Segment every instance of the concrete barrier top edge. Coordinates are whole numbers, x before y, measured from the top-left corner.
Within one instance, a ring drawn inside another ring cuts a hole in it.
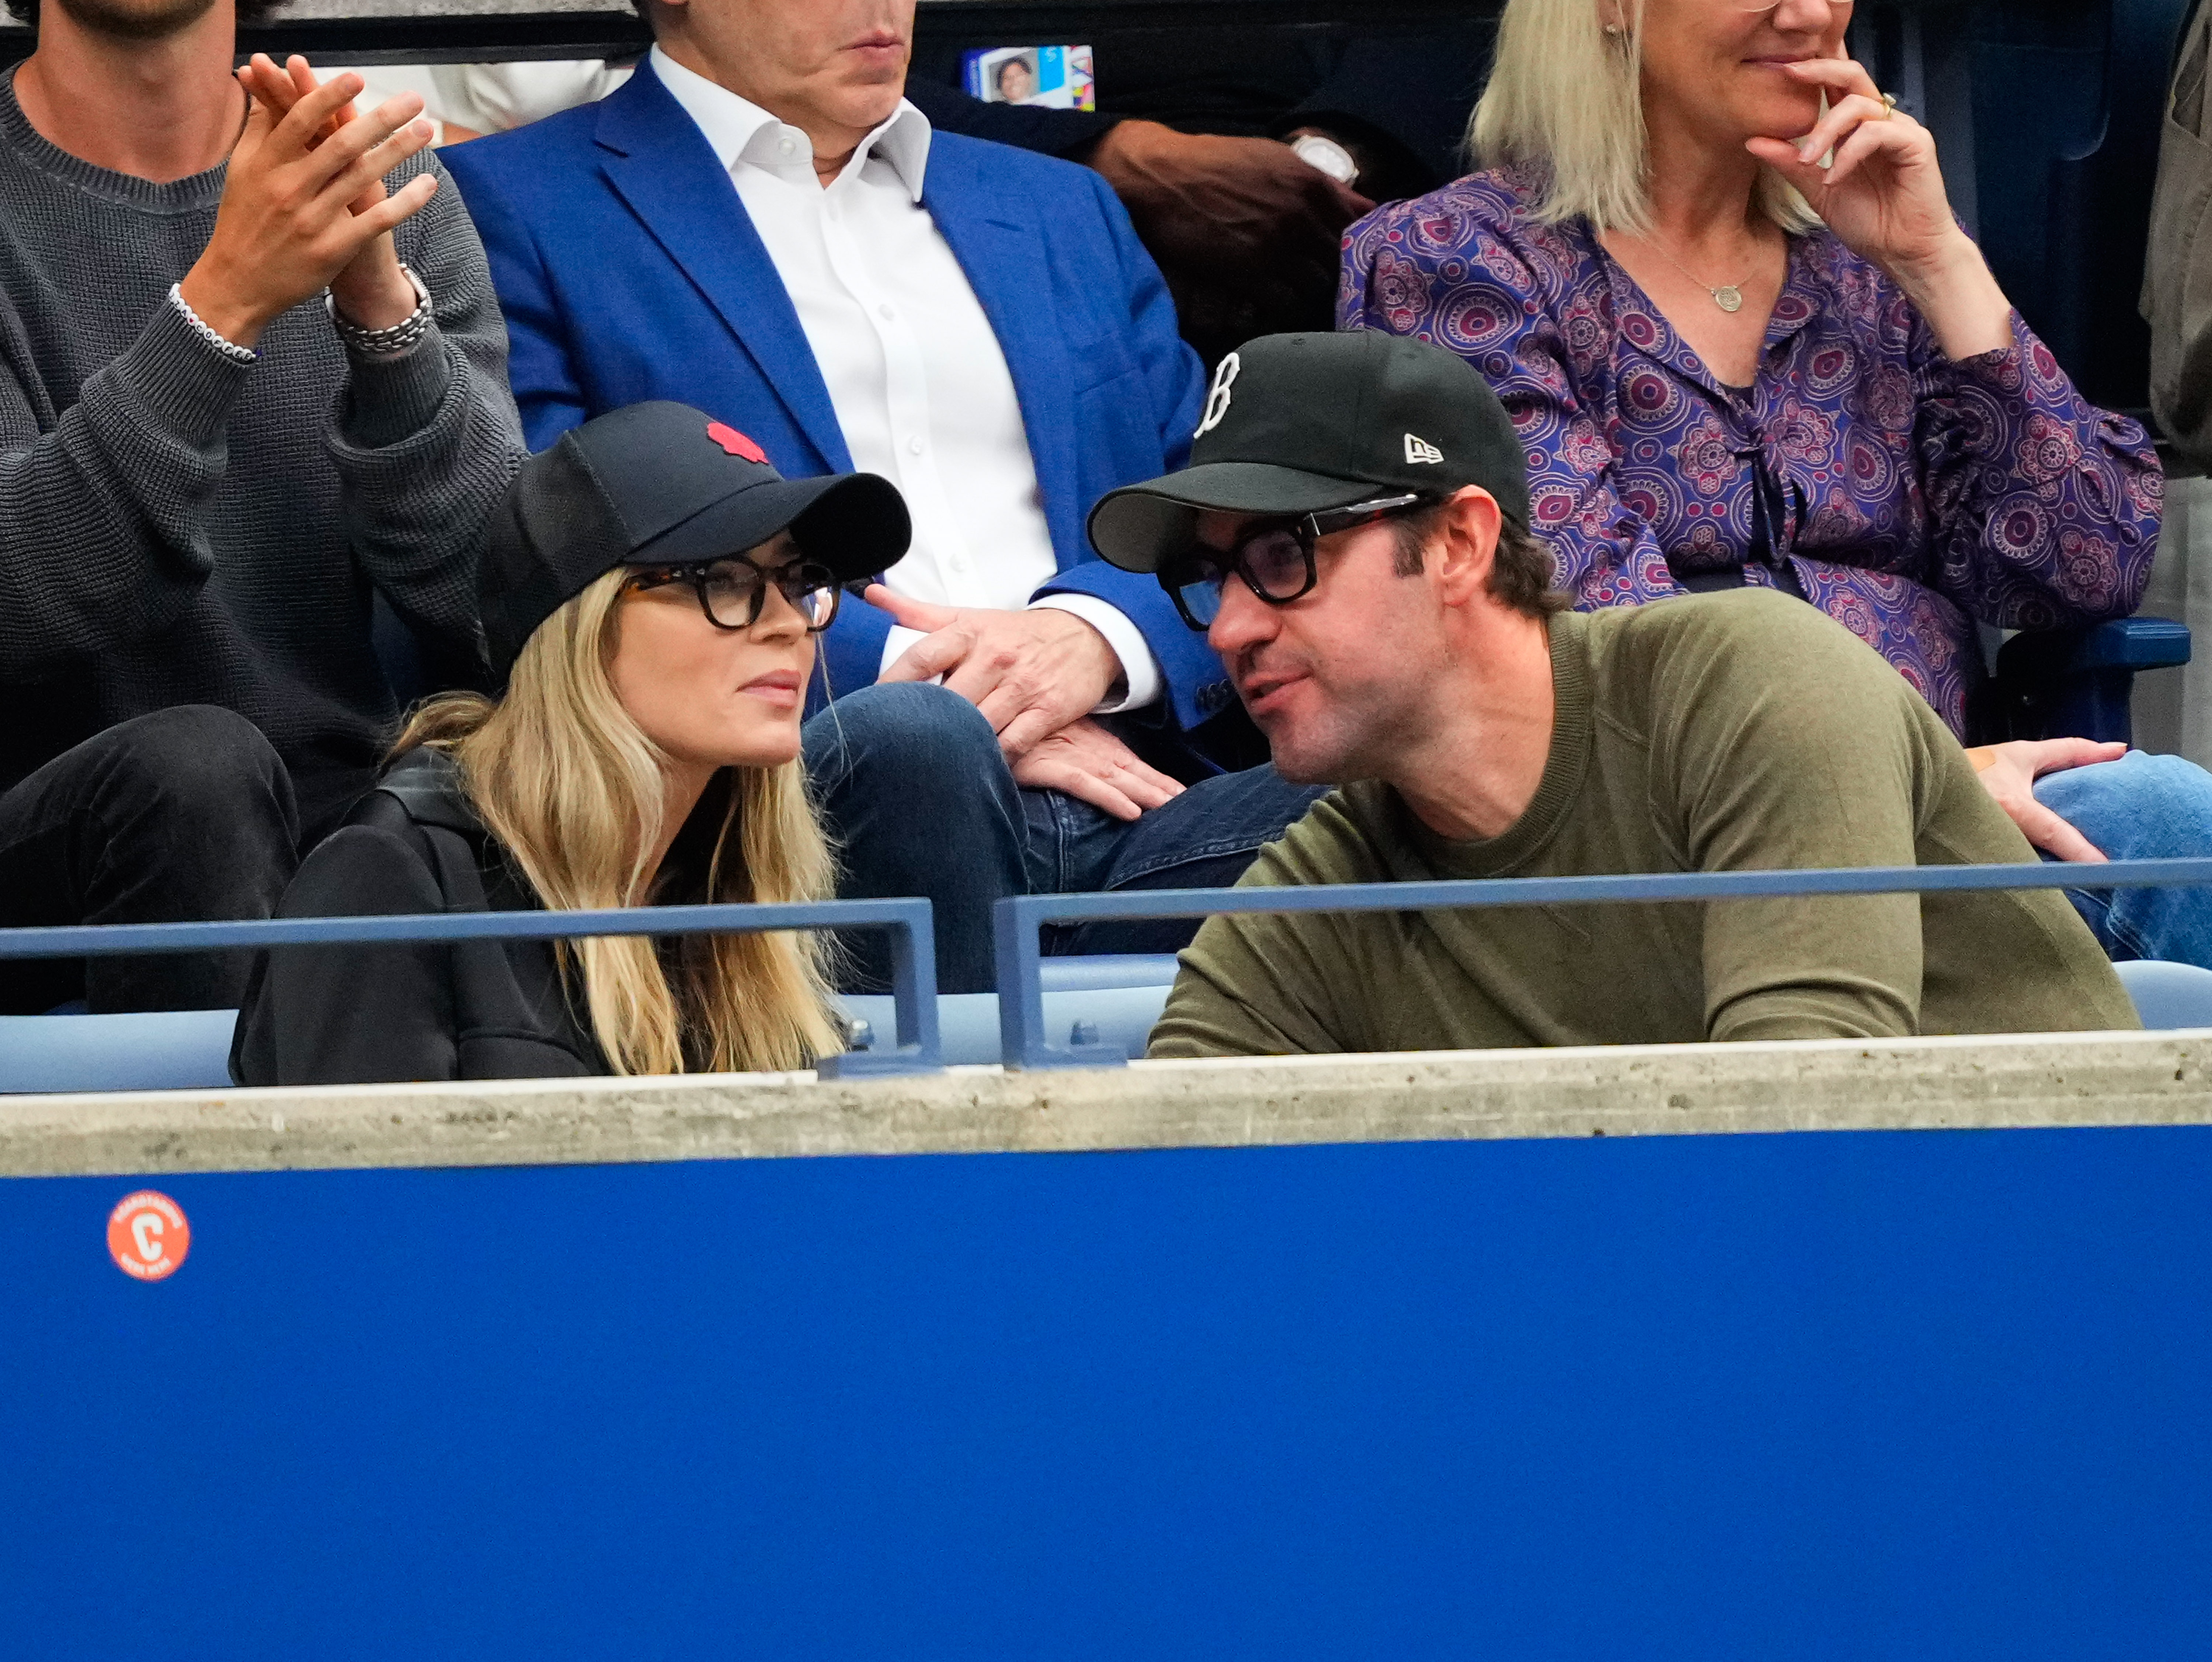
[[[345,1168],[548,1165],[831,1155],[1089,1151],[1509,1138],[2212,1123],[2212,1030],[1571,1049],[1144,1062],[1121,1068],[1027,1074],[978,1067],[899,1078],[823,1081],[808,1074],[427,1084],[0,1099],[0,1177]]]

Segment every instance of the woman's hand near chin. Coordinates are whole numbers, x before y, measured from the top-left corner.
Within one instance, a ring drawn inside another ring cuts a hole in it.
[[[1784,72],[1827,94],[1830,107],[1808,135],[1795,143],[1761,137],[1747,141],[1747,149],[1795,186],[1844,244],[1896,279],[1929,325],[1947,356],[1956,360],[2006,348],[2014,343],[2010,306],[1974,243],[1959,227],[1948,199],[1932,137],[1916,119],[1887,107],[1863,66],[1847,58],[1809,59],[1787,65]],[[1832,166],[1819,163],[1832,149]]]

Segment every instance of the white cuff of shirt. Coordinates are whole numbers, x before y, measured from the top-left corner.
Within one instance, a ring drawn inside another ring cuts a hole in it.
[[[1163,679],[1156,657],[1136,625],[1110,603],[1094,596],[1062,593],[1031,603],[1031,608],[1064,609],[1097,628],[1120,661],[1126,687],[1123,697],[1102,703],[1091,714],[1104,715],[1145,708],[1162,697]],[[878,668],[879,678],[911,646],[924,637],[923,632],[896,625],[889,630]]]
[[[1162,695],[1163,679],[1158,661],[1137,625],[1109,601],[1093,595],[1060,593],[1032,601],[1029,609],[1055,609],[1068,612],[1092,625],[1103,635],[1121,663],[1125,691],[1119,699],[1110,697],[1090,712],[1094,715],[1108,715],[1142,709],[1158,701]]]

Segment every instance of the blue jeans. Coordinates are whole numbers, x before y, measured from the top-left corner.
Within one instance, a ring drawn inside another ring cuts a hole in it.
[[[902,684],[871,686],[842,697],[805,723],[805,769],[841,856],[840,896],[851,898],[922,895],[933,904],[939,991],[971,992],[994,989],[993,904],[1010,895],[1233,885],[1264,843],[1280,837],[1327,788],[1291,785],[1267,766],[1204,780],[1129,823],[1060,792],[1017,785],[989,725],[968,701],[933,685]],[[1192,919],[1085,924],[1048,928],[1043,947],[1048,953],[1177,952],[1198,928]],[[878,990],[889,985],[887,949],[880,934],[854,933],[842,943],[851,965],[846,990]]]
[[[2132,751],[2120,760],[2048,774],[2035,784],[2036,799],[2073,825],[2112,861],[2212,855],[2212,774],[2180,758]],[[2212,887],[2068,891],[2069,896],[2111,959],[2162,959],[2212,968]]]

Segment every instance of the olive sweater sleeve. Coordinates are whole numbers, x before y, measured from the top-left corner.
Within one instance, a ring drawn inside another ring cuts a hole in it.
[[[1651,633],[1657,661],[1621,667],[1648,688],[1652,804],[1662,834],[1678,833],[1682,866],[1702,871],[1915,866],[1922,827],[1940,808],[1972,816],[1979,798],[1991,859],[2033,859],[2031,849],[1980,788],[1961,750],[1907,682],[1847,630],[1799,601],[1775,594],[1767,603],[1680,611],[1670,630]],[[1923,933],[1919,897],[1907,894],[1720,902],[1704,908],[1703,953],[1708,1037],[1714,1040],[1904,1037],[1918,1031],[1923,986]],[[1632,658],[1644,645],[1632,637],[1623,647]]]
[[[1224,914],[1209,918],[1180,959],[1177,978],[1148,1044],[1148,1056],[1161,1058],[1337,1053],[1370,1049],[1376,1041],[1358,1008],[1346,1007],[1345,971],[1369,955],[1368,934],[1344,914]],[[1383,880],[1387,874],[1368,858],[1337,797],[1318,802],[1281,840],[1265,845],[1237,886],[1294,886]]]

